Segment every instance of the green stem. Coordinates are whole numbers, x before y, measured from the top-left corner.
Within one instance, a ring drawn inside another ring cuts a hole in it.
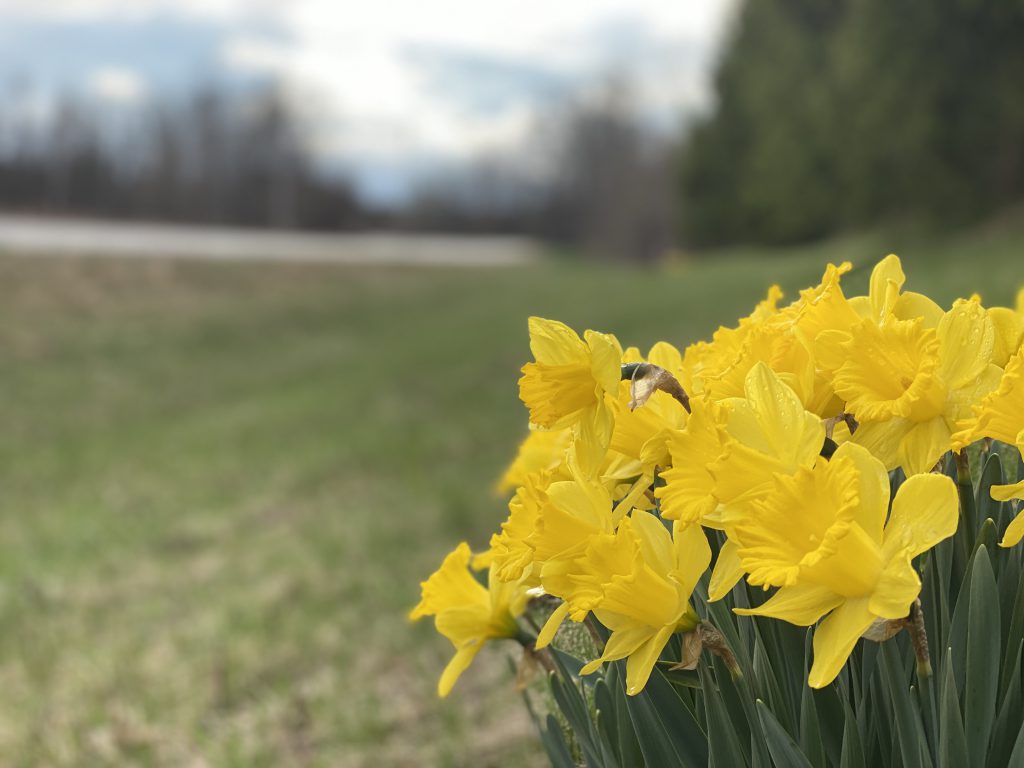
[[[975,506],[975,498],[971,478],[970,466],[966,449],[954,453],[957,470],[957,485],[960,503],[961,514],[966,534],[966,548],[968,553],[973,550],[977,531],[977,518]]]

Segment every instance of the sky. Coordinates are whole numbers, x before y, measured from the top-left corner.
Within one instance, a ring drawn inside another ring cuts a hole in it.
[[[545,0],[360,0],[43,0],[0,0],[0,86],[23,88],[27,82],[42,102],[56,93],[77,93],[116,108],[162,98],[204,82],[231,84],[273,80],[286,85],[310,122],[317,155],[326,163],[348,170],[365,196],[384,202],[404,196],[418,177],[436,167],[456,166],[484,153],[499,153],[523,147],[540,117],[599,89],[613,73],[627,78],[644,119],[655,129],[671,130],[711,103],[710,79],[717,51],[734,12],[736,0]]]

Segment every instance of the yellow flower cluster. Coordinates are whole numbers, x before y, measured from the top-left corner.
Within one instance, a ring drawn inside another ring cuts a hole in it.
[[[860,637],[878,635],[887,622],[905,620],[921,589],[913,559],[956,532],[959,502],[953,480],[934,470],[944,455],[985,437],[1024,447],[1024,290],[1015,309],[983,306],[977,296],[958,301],[947,311],[922,294],[905,291],[900,259],[889,255],[873,269],[868,296],[846,297],[839,283],[851,265],[828,266],[820,282],[783,307],[777,286],[745,319],[682,351],[661,341],[644,356],[607,334],[587,331],[582,338],[563,323],[537,318],[528,321],[533,361],[523,367],[519,393],[530,414],[531,430],[499,486],[513,492],[508,518],[475,565],[489,567],[489,589],[469,575],[470,551],[462,544],[423,586],[423,600],[412,615],[437,615],[437,627],[457,648],[439,688],[445,694],[485,640],[519,635],[516,621],[531,594],[553,596],[559,604],[535,638],[536,649],[549,645],[562,621],[595,619],[611,633],[601,653],[581,671],[590,674],[607,661],[626,658],[628,694],[642,690],[672,634],[693,632],[702,621],[691,599],[708,569],[707,600],[725,598],[741,580],[773,592],[764,603],[734,610],[815,628],[809,685],[820,688],[835,679]],[[1024,498],[1024,481],[992,489],[996,499]],[[1003,546],[1015,545],[1024,536],[1024,515],[1005,530]],[[889,472],[899,469],[909,478],[891,495]]]

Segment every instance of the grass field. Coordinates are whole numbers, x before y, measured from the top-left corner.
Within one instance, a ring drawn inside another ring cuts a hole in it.
[[[418,583],[460,538],[481,546],[505,513],[490,489],[526,424],[516,393],[517,368],[528,359],[526,316],[536,313],[607,331],[643,348],[661,337],[683,346],[748,309],[774,280],[791,290],[816,281],[827,259],[853,258],[859,267],[847,283],[863,289],[871,263],[890,249],[880,237],[860,237],[788,252],[742,251],[647,272],[557,264],[492,271],[347,268],[228,264],[0,259],[0,764],[9,765],[475,766],[532,764],[538,752],[500,651],[484,654],[444,703],[434,699],[434,684],[450,650],[426,622],[410,626],[403,617],[417,597]],[[976,289],[992,302],[1008,302],[1024,277],[1024,235],[996,227],[955,238],[940,247],[916,240],[903,249],[911,286],[945,302]]]

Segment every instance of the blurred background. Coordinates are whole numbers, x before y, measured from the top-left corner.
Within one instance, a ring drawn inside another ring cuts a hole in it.
[[[0,707],[0,763],[7,765],[517,766],[538,764],[540,752],[502,649],[483,654],[445,702],[433,690],[451,649],[429,626],[405,622],[423,580],[460,539],[482,549],[506,512],[493,486],[526,428],[515,384],[529,356],[525,318],[535,313],[610,332],[644,349],[660,338],[684,347],[745,312],[776,281],[789,293],[816,281],[827,261],[853,260],[849,290],[864,289],[873,262],[893,250],[903,256],[911,287],[943,302],[979,290],[986,302],[1010,304],[1024,277],[1024,9],[1017,0],[941,0],[893,9],[881,0],[625,1],[372,3],[248,0],[0,0]]]

